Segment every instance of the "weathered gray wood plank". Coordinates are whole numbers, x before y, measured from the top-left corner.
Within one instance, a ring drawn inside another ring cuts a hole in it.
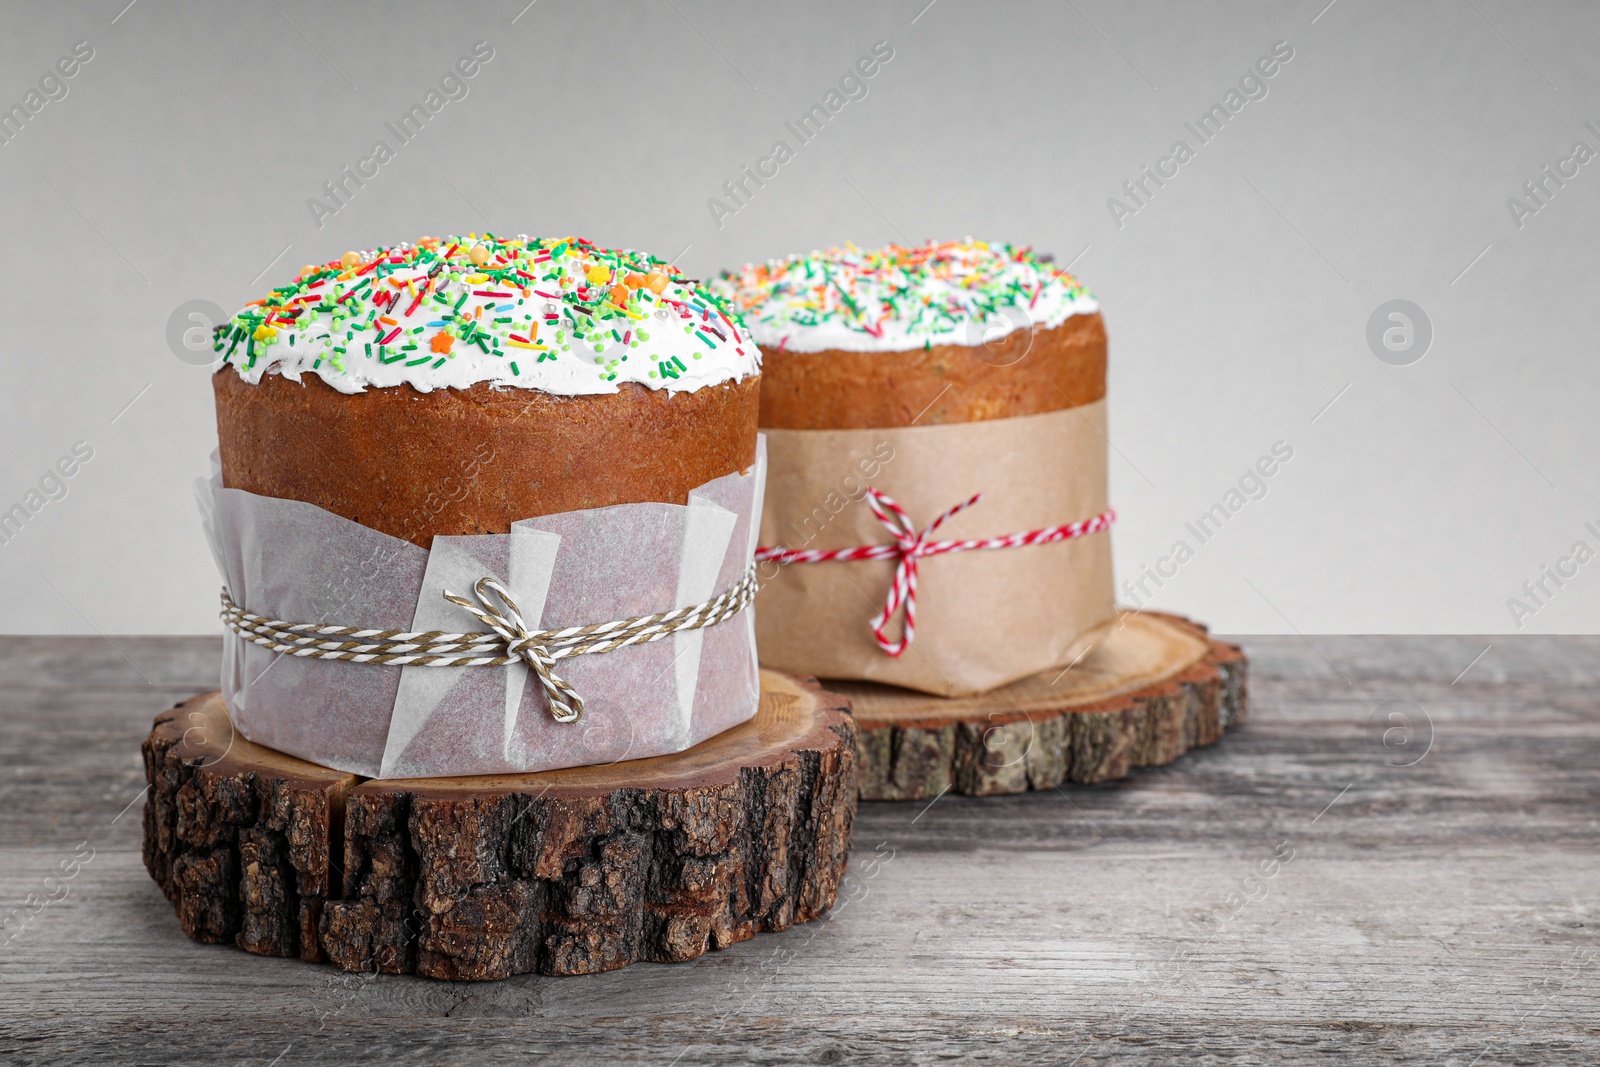
[[[1011,797],[861,806],[851,873],[832,918],[677,966],[641,965],[601,976],[462,985],[388,976],[372,979],[187,941],[137,855],[140,788],[138,745],[156,711],[215,682],[214,640],[112,638],[150,683],[99,639],[37,638],[0,640],[0,912],[25,916],[0,935],[0,1062],[245,1063],[455,1062],[692,1063],[980,1060],[1085,1064],[1194,1059],[1216,1062],[1590,1063],[1600,1060],[1600,941],[1593,918],[1600,879],[1600,639],[1312,638],[1251,639],[1252,719],[1223,744],[1110,786]],[[1393,731],[1389,710],[1411,716],[1408,745]],[[65,894],[27,919],[27,897]],[[1492,639],[1493,648],[1453,685],[1452,681]]]

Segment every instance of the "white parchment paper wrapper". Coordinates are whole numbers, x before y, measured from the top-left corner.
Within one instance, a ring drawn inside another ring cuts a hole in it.
[[[469,597],[477,579],[493,575],[511,589],[527,625],[540,629],[605,622],[693,605],[737,584],[756,548],[767,465],[763,438],[752,470],[715,479],[690,492],[688,504],[630,504],[516,521],[509,534],[435,537],[430,551],[304,503],[224,488],[215,456],[212,477],[196,484],[203,525],[229,594],[244,609],[272,618],[379,629],[473,631],[482,624],[441,597],[444,589]],[[754,716],[760,694],[752,609],[724,622],[618,651],[559,660],[556,669],[587,701],[583,720],[567,725],[551,720],[542,688],[523,663],[500,667],[407,667],[287,656],[225,633],[221,688],[236,727],[248,739],[328,767],[376,778],[514,773],[608,763],[681,751]]]

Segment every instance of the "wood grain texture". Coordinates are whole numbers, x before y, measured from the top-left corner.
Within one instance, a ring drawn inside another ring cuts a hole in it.
[[[92,1064],[613,1063],[1132,1063],[1589,1064],[1600,1061],[1600,940],[1593,917],[1599,904],[1600,638],[1330,637],[1239,639],[1250,659],[1250,724],[1221,744],[1119,781],[995,797],[862,805],[849,870],[829,916],[683,963],[556,979],[529,974],[485,984],[353,972],[188,940],[140,860],[141,744],[155,713],[216,682],[217,639],[36,638],[0,639],[0,1063]],[[61,864],[94,850],[69,878]]]
[[[1177,616],[1127,612],[1066,670],[1053,670],[977,696],[946,698],[865,682],[829,681],[830,689],[850,698],[860,727],[860,787],[863,800],[920,800],[952,792],[985,797],[1054,788],[1065,782],[1093,784],[1127,776],[1133,769],[1168,764],[1192,749],[1216,743],[1228,728],[1244,723],[1248,710],[1245,655],[1237,645],[1210,640],[1204,627]]]
[[[824,915],[832,905],[845,868],[856,804],[854,725],[845,703],[811,683],[767,670],[756,717],[683,753],[606,765],[519,775],[372,781],[320,767],[254,744],[235,732],[218,692],[195,697],[160,715],[143,746],[147,783],[143,854],[146,867],[174,906],[183,932],[198,941],[232,944],[259,955],[328,960],[341,969],[463,980],[503,979],[515,974],[575,975],[611,970],[641,960],[676,962]]]

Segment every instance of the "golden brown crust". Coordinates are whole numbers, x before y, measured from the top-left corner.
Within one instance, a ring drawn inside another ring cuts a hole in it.
[[[1100,314],[1073,315],[1056,328],[1013,333],[987,346],[943,345],[903,352],[853,352],[830,350],[811,353],[783,352],[763,347],[760,424],[765,429],[858,429],[978,421],[1044,413],[1096,402],[1105,396],[1107,337]]]
[[[296,382],[272,373],[253,386],[227,368],[213,376],[224,486],[264,495],[303,501],[427,548],[433,536],[506,532],[519,519],[572,510],[642,502],[686,503],[689,490],[714,478],[749,468],[755,457],[759,376],[675,394],[626,383],[619,393],[562,397],[531,390],[493,388],[486,384],[422,393],[407,385],[342,394],[311,374]]]

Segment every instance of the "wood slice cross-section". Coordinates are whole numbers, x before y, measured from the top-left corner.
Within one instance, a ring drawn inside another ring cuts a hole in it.
[[[252,743],[234,732],[220,693],[198,696],[159,716],[143,750],[149,791],[144,816],[145,866],[175,906],[183,932],[200,941],[230,943],[259,954],[328,961],[345,970],[408,973],[446,979],[494,979],[527,972],[555,975],[601,972],[641,960],[675,962],[823,915],[832,905],[847,861],[857,796],[855,728],[846,702],[808,682],[765,670],[756,718],[682,753],[609,765],[519,775],[372,781],[313,765]]]
[[[1177,616],[1126,611],[1070,668],[1048,671],[976,697],[945,698],[868,682],[827,681],[827,687],[851,700],[859,731],[860,787],[862,800],[927,800],[948,791],[971,795],[1013,794],[1071,783],[1092,784],[1126,776],[1134,768],[1169,763],[1190,749],[1215,743],[1226,729],[1244,721],[1247,711],[1245,656],[1236,645],[1211,640],[1203,626]]]

